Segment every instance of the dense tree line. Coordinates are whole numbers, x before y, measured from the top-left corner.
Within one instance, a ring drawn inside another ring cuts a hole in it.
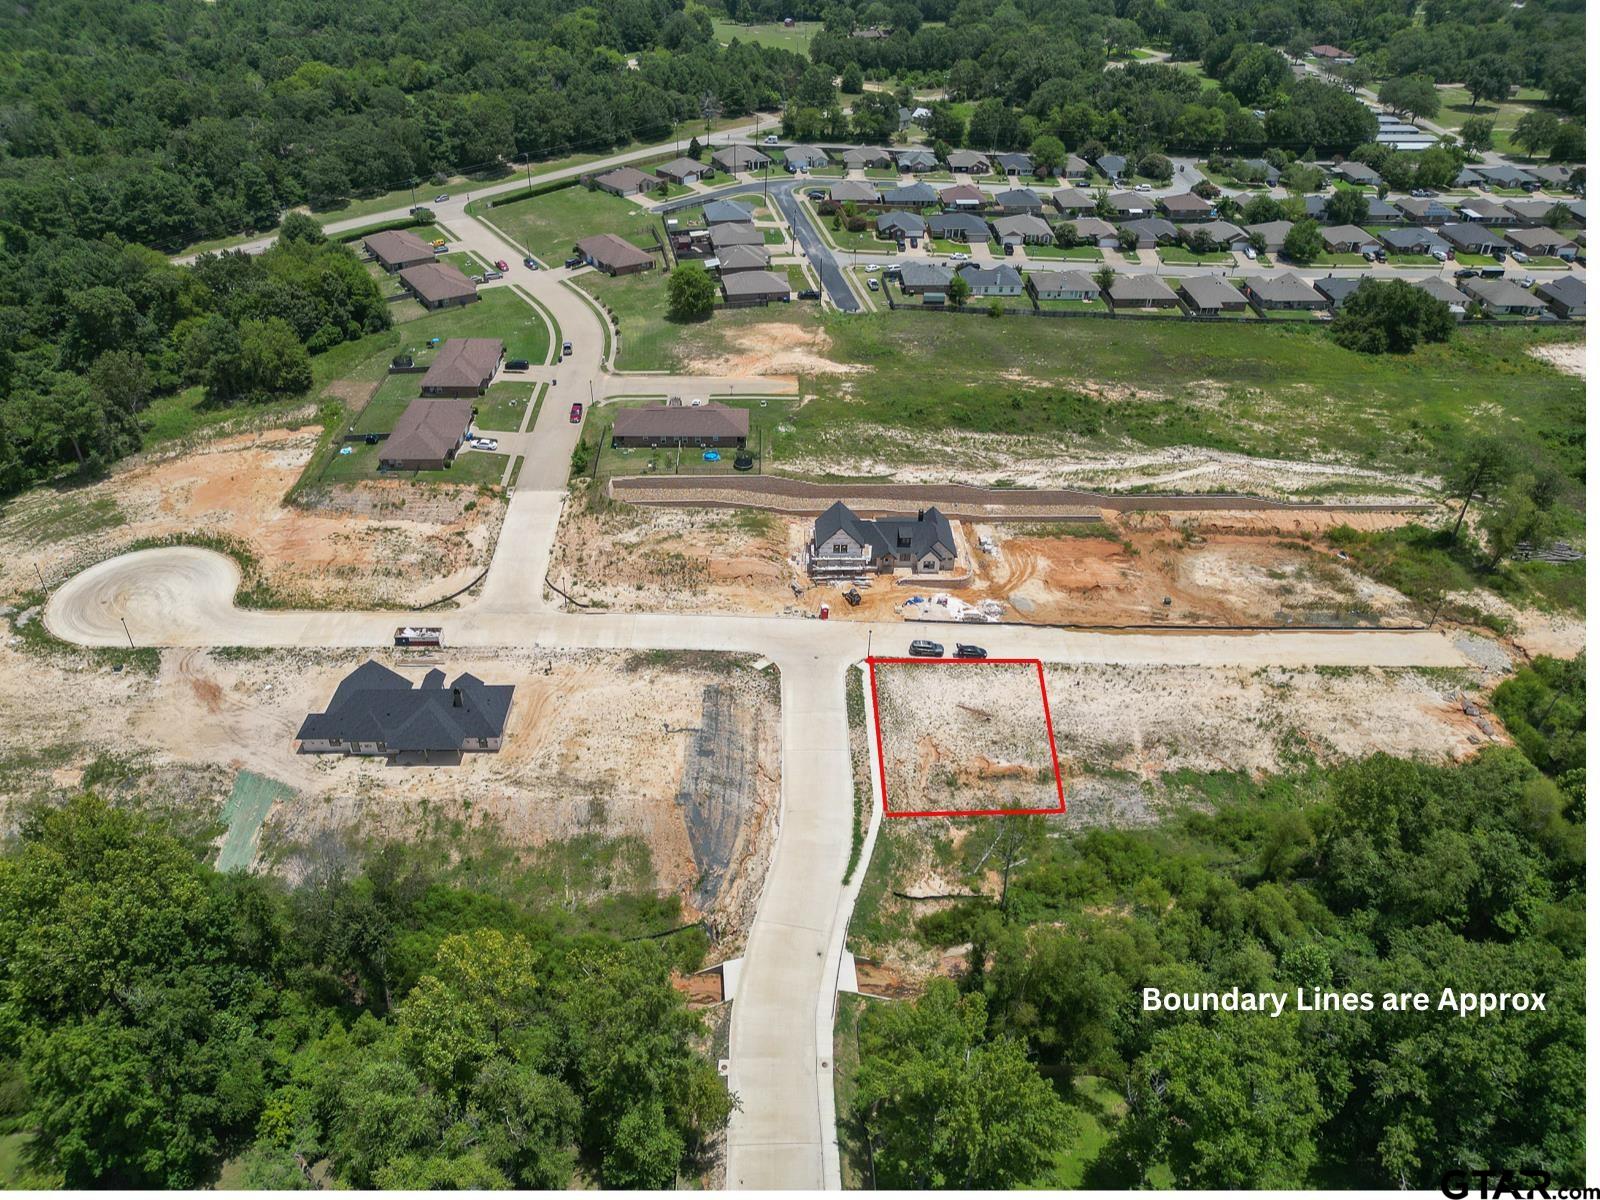
[[[1583,110],[1583,7],[1576,1],[1520,8],[1474,0],[1427,6],[1419,23],[1405,0],[1323,4],[1200,0],[1180,7],[1152,0],[1111,7],[1082,2],[1021,7],[997,0],[831,3],[797,10],[756,0],[728,0],[724,7],[738,20],[761,19],[781,7],[784,15],[811,16],[824,24],[811,43],[811,58],[835,71],[950,89],[951,98],[979,103],[988,110],[964,131],[965,144],[981,149],[1023,149],[1040,131],[1061,135],[1071,151],[1101,143],[1122,154],[1152,148],[1207,152],[1275,147],[1342,153],[1371,137],[1370,117],[1343,89],[1385,80],[1386,102],[1411,115],[1433,116],[1439,108],[1433,81],[1465,82],[1473,100],[1504,101],[1518,85],[1545,88],[1557,109],[1579,117]],[[1302,57],[1311,45],[1330,42],[1359,55],[1333,87],[1311,79],[1295,83],[1285,53]],[[1148,45],[1165,48],[1178,60],[1196,60],[1222,87],[1202,94],[1199,80],[1182,72],[1115,62]],[[941,134],[952,146],[964,142],[949,126]],[[1574,137],[1581,158],[1581,130]]]
[[[314,220],[295,213],[272,249],[255,256],[236,252],[204,255],[191,266],[172,265],[163,255],[108,234],[92,240],[75,234],[37,235],[6,226],[0,253],[0,498],[68,470],[91,473],[141,446],[141,413],[153,398],[190,386],[202,386],[206,405],[226,405],[300,394],[311,385],[310,354],[390,325],[389,311],[376,283],[349,249],[327,241]]]
[[[0,17],[0,210],[27,232],[97,239],[106,234],[168,250],[204,238],[275,225],[282,209],[304,203],[326,208],[351,195],[397,188],[446,172],[494,167],[503,159],[551,156],[668,134],[673,121],[775,104],[787,77],[805,66],[801,56],[750,46],[721,51],[703,10],[691,16],[672,0],[624,0],[597,8],[569,0],[316,1],[260,0],[247,5],[196,5],[170,0],[131,6],[92,0],[10,11]]]
[[[39,1178],[69,1187],[192,1188],[213,1183],[224,1160],[236,1157],[247,1187],[564,1187],[581,1172],[610,1187],[663,1188],[696,1163],[729,1114],[731,1099],[712,1064],[694,1049],[701,1026],[668,983],[671,954],[658,943],[559,933],[538,917],[490,894],[448,885],[403,851],[382,852],[360,871],[327,870],[293,891],[261,877],[214,872],[193,844],[150,821],[87,797],[31,815],[0,864],[0,1089],[11,1124],[36,1133],[28,1151]]]
[[[1086,1181],[1120,1188],[1171,1179],[1178,1188],[1434,1187],[1445,1169],[1484,1163],[1546,1169],[1563,1182],[1581,1179],[1584,1167],[1584,816],[1582,771],[1582,665],[1546,664],[1504,686],[1495,701],[1520,739],[1550,764],[1547,776],[1516,750],[1490,749],[1463,766],[1437,767],[1381,756],[1329,770],[1222,787],[1214,804],[1147,830],[1092,830],[1059,840],[1035,838],[998,902],[971,902],[923,919],[919,931],[934,946],[971,942],[970,967],[959,986],[978,1014],[953,1023],[951,995],[930,993],[917,1020],[871,1008],[862,1020],[863,1086],[852,1115],[888,1157],[874,1155],[879,1182],[916,1186],[942,1164],[929,1154],[900,1168],[897,1147],[930,1124],[908,1085],[887,1105],[880,1079],[905,1076],[905,1061],[947,1062],[955,1027],[987,1054],[1025,1056],[1047,1080],[1093,1073],[1114,1084],[1128,1105]],[[1172,1013],[1143,1011],[1140,989],[1199,993],[1236,987],[1254,992],[1318,988],[1354,992],[1528,991],[1546,993],[1545,1011],[1472,1017],[1433,1012]],[[966,1147],[953,1176],[979,1186],[1012,1182],[991,1166],[997,1151],[979,1140]],[[1006,1128],[1025,1172],[1061,1144],[1016,1121]]]

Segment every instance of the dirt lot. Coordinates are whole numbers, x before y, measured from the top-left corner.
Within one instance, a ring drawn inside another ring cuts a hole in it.
[[[0,645],[0,728],[30,728],[33,743],[49,751],[0,750],[0,828],[13,824],[19,801],[74,790],[95,759],[135,760],[200,818],[215,820],[241,768],[278,780],[298,794],[273,806],[261,832],[262,864],[294,878],[312,848],[336,834],[363,840],[406,839],[490,826],[501,845],[528,850],[582,835],[636,839],[650,849],[656,888],[682,896],[690,913],[705,914],[722,950],[737,946],[752,914],[770,850],[777,808],[778,712],[776,679],[728,656],[631,656],[607,652],[384,654],[379,659],[419,678],[429,663],[517,686],[504,750],[468,756],[459,766],[393,766],[380,759],[295,754],[291,739],[307,712],[321,710],[339,679],[366,657],[358,653],[165,651],[158,676],[112,670],[71,654],[49,659]],[[727,752],[706,756],[701,733],[715,715],[715,740]]]
[[[785,322],[768,322],[728,330],[724,336],[725,350],[688,357],[680,366],[680,373],[715,376],[772,376],[848,374],[864,369],[855,365],[838,362],[828,357],[832,342],[824,330]]]
[[[1045,668],[1050,705],[1067,797],[1067,813],[1043,818],[1047,837],[1074,828],[1144,824],[1156,821],[1176,803],[1204,804],[1204,797],[1190,789],[1188,772],[1278,773],[1308,761],[1335,762],[1385,752],[1439,763],[1469,757],[1484,745],[1508,740],[1493,716],[1467,715],[1463,695],[1480,706],[1504,670],[1243,670],[1062,665]],[[999,895],[991,848],[997,824],[993,818],[910,818],[884,821],[850,939],[853,952],[884,964],[882,970],[902,983],[948,971],[961,947],[921,947],[910,935],[913,920],[972,894]],[[939,761],[956,753],[977,754],[973,732],[948,714],[955,696],[937,687],[938,675],[914,673],[901,682],[899,707],[909,710],[911,698],[935,731],[919,735],[936,742],[933,752],[913,743],[913,751]],[[1010,719],[998,715],[981,728],[982,737],[1001,747],[1032,736],[1036,721],[1019,705]],[[886,743],[901,719],[886,720]],[[899,772],[891,752],[890,792]],[[959,699],[967,704],[971,685],[963,685]]]
[[[1032,665],[931,662],[923,664],[879,664],[875,676],[888,812],[973,811],[1003,809],[1052,809],[1059,804],[1038,674]]]
[[[322,489],[307,505],[283,503],[310,456],[319,430],[306,427],[246,434],[220,439],[193,453],[133,465],[98,484],[62,492],[40,488],[0,509],[0,596],[38,586],[35,568],[51,583],[139,539],[198,533],[223,534],[244,542],[260,562],[266,587],[284,603],[316,607],[402,606],[433,601],[469,583],[486,565],[505,510],[498,492],[464,487],[384,481]]]
[[[1003,619],[1049,623],[1101,624],[1200,623],[1215,625],[1350,623],[1409,625],[1416,615],[1403,596],[1352,571],[1318,536],[1339,523],[1373,529],[1403,522],[1390,514],[1119,514],[1106,512],[1101,526],[1074,527],[952,522],[959,545],[955,583],[873,575],[853,608],[837,583],[815,584],[799,568],[811,521],[748,511],[660,508],[613,504],[598,512],[576,499],[563,519],[554,560],[554,578],[571,580],[573,594],[613,609],[644,611],[698,610],[775,614],[815,613],[826,602],[832,619],[893,620],[919,615],[942,620],[949,610],[934,604],[912,607],[908,600],[943,593],[972,605],[989,598],[1001,602]],[[981,537],[995,543],[993,554],[978,549]]]

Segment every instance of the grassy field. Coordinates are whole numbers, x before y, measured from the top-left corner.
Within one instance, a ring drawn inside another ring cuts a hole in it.
[[[1046,437],[1090,445],[1206,446],[1255,456],[1337,458],[1356,464],[1432,473],[1442,451],[1473,430],[1539,442],[1571,479],[1583,478],[1583,381],[1554,371],[1524,352],[1539,341],[1572,341],[1574,331],[1529,328],[1458,335],[1450,344],[1425,347],[1408,356],[1370,356],[1343,350],[1307,323],[1246,322],[1223,327],[1182,322],[1032,321],[1020,336],[1017,322],[934,319],[918,313],[883,313],[859,317],[824,317],[832,358],[868,368],[846,380],[821,375],[803,381],[818,396],[796,412],[792,431],[781,433],[774,461],[826,455],[844,436],[853,449],[891,463],[937,457],[933,443],[895,431],[932,435],[946,429]],[[1137,389],[1140,398],[1120,403],[1095,395],[1085,386]]]
[[[1163,264],[1186,265],[1206,264],[1211,265],[1224,265],[1233,263],[1233,255],[1228,252],[1212,252],[1204,254],[1197,254],[1184,247],[1168,246],[1158,248],[1158,257]]]
[[[1461,86],[1442,86],[1437,89],[1441,106],[1438,116],[1434,118],[1435,123],[1448,130],[1458,130],[1467,119],[1474,116],[1491,116],[1494,122],[1493,148],[1502,151],[1514,150],[1509,135],[1521,117],[1530,112],[1548,107],[1546,94],[1539,88],[1525,86],[1520,88],[1516,97],[1500,103],[1480,102],[1474,112],[1467,90]]]
[[[817,321],[816,304],[796,303],[741,309],[719,310],[702,322],[679,323],[667,318],[664,276],[659,271],[615,278],[588,272],[573,282],[611,308],[620,319],[619,346],[614,365],[623,370],[674,370],[687,361],[725,351],[728,336],[752,325],[779,323],[803,325]]]
[[[714,36],[725,45],[736,38],[743,42],[785,50],[807,56],[812,37],[822,28],[821,23],[796,21],[792,27],[786,27],[780,22],[749,24],[738,24],[717,18],[713,23]]]
[[[659,219],[629,200],[576,185],[550,193],[516,201],[488,210],[483,216],[517,246],[527,248],[544,263],[558,265],[572,253],[573,246],[581,237],[611,232],[638,246],[648,248],[654,244],[652,232],[660,229]]]
[[[530,423],[537,418],[538,404],[534,399],[534,388],[531,380],[525,382],[504,382],[493,384],[478,404],[478,415],[474,426],[483,432],[515,432],[521,427],[522,419],[532,400],[534,407]]]

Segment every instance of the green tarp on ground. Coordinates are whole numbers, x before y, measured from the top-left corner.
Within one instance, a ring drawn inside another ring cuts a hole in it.
[[[215,863],[218,871],[247,870],[254,859],[261,827],[275,800],[294,796],[293,789],[276,780],[247,771],[241,771],[236,778],[232,791],[222,810],[221,817],[228,827]]]

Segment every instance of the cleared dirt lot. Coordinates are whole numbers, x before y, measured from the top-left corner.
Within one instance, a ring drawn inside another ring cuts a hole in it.
[[[1047,810],[1060,806],[1038,672],[1031,664],[931,661],[916,664],[880,663],[874,672],[888,813],[999,810]]]
[[[39,586],[37,570],[52,583],[139,540],[205,533],[237,539],[257,558],[266,590],[280,603],[311,607],[403,606],[430,602],[465,586],[486,567],[505,510],[498,490],[381,480],[321,489],[303,505],[283,502],[313,452],[319,429],[305,427],[244,434],[219,439],[194,452],[133,465],[96,484],[60,492],[39,488],[0,509],[0,594],[8,595]]]
[[[1417,615],[1405,597],[1354,572],[1325,543],[1326,531],[1342,523],[1369,530],[1402,524],[1403,516],[1372,513],[1103,513],[1099,525],[951,523],[959,546],[956,579],[946,582],[873,575],[854,608],[845,601],[839,583],[813,584],[800,567],[812,521],[747,510],[661,508],[612,503],[597,508],[575,497],[564,517],[554,559],[554,576],[580,597],[613,609],[636,611],[684,610],[814,614],[827,602],[831,619],[886,620],[947,614],[939,606],[907,607],[910,598],[944,592],[973,606],[988,598],[1001,603],[1005,620],[1045,623],[1263,625],[1412,624]],[[985,537],[995,546],[993,554],[978,548]]]
[[[217,820],[238,771],[247,770],[289,786],[293,795],[272,805],[260,834],[257,864],[294,878],[328,841],[349,838],[361,843],[490,831],[498,844],[521,854],[577,837],[629,840],[648,847],[654,888],[681,896],[691,917],[704,915],[720,949],[740,944],[770,855],[779,792],[777,680],[733,656],[630,655],[610,652],[383,654],[379,660],[419,679],[429,664],[518,686],[503,751],[469,756],[458,766],[390,766],[385,760],[295,753],[291,739],[307,712],[322,710],[339,679],[367,656],[353,652],[162,652],[159,674],[114,673],[85,654],[48,658],[0,646],[0,727],[30,730],[30,742],[50,750],[0,749],[0,811],[10,827],[22,801],[71,792],[96,761],[137,762],[155,802],[180,804],[200,824]]]
[[[1511,663],[1503,659],[1500,668],[1446,670],[1146,668],[1100,665],[1046,667],[1047,688],[1067,797],[1066,814],[1039,818],[1047,838],[1078,828],[1150,824],[1178,806],[1207,804],[1200,782],[1211,773],[1271,774],[1383,752],[1439,763],[1469,757],[1485,745],[1509,740],[1493,716],[1466,712],[1463,696],[1480,706]],[[878,961],[890,983],[913,983],[961,963],[962,947],[922,947],[911,935],[914,920],[968,896],[1000,894],[993,846],[998,830],[995,818],[909,818],[884,821],[850,937],[853,953]],[[957,703],[969,703],[970,687],[937,689],[938,674],[912,675],[899,703],[911,694],[928,722],[942,718],[931,749],[911,748],[937,762],[971,750],[971,732],[943,715]],[[983,737],[998,746],[1031,738],[1035,724],[1021,708],[1000,710],[983,728]],[[993,786],[976,779],[965,786]],[[897,777],[891,766],[891,795]]]

